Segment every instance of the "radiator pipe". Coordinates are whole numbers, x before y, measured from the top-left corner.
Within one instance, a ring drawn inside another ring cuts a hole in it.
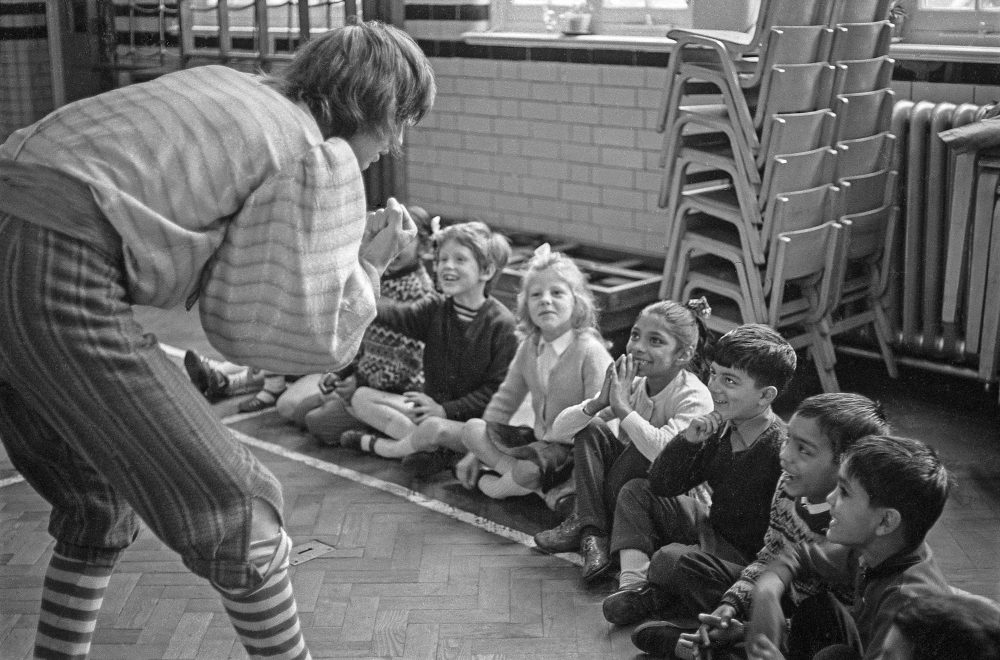
[[[977,370],[967,367],[959,367],[944,363],[923,359],[896,355],[896,361],[903,365],[941,374],[977,380],[981,380]],[[835,350],[840,353],[872,359],[878,361],[882,360],[881,354],[875,351],[851,346],[842,346],[835,346]],[[994,381],[982,381],[986,391],[991,391]]]

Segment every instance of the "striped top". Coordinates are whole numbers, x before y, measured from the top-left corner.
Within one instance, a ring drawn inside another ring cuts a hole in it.
[[[379,274],[357,257],[365,224],[365,196],[360,170],[349,144],[338,138],[324,141],[310,112],[263,83],[259,77],[215,64],[184,70],[69,104],[10,136],[0,148],[0,158],[50,166],[88,184],[99,207],[121,237],[129,291],[133,303],[164,307],[176,306],[197,291],[203,266],[215,255],[213,274],[201,295],[202,320],[214,345],[233,361],[283,373],[313,372],[342,367],[356,351],[365,327],[374,316]],[[212,328],[227,327],[231,336],[213,336]]]

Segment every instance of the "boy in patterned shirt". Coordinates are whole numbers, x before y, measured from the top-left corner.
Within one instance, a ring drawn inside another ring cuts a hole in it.
[[[688,647],[708,641],[715,651],[742,641],[743,622],[748,618],[754,584],[766,565],[798,543],[823,541],[830,519],[829,506],[824,499],[836,485],[840,456],[863,436],[888,433],[889,428],[880,405],[861,395],[850,393],[824,393],[807,398],[797,408],[789,421],[787,438],[780,453],[783,474],[772,499],[769,526],[757,558],[741,571],[736,571],[727,563],[708,553],[692,553],[682,557],[666,570],[660,570],[655,559],[650,569],[650,581],[659,584],[672,584],[680,599],[677,604],[682,613],[712,612],[698,616],[701,625],[697,632],[683,635]],[[673,651],[682,628],[671,621],[651,621],[637,627],[633,634],[634,643],[643,651],[668,655]],[[789,591],[790,600],[796,604],[821,590],[818,580],[797,580]]]

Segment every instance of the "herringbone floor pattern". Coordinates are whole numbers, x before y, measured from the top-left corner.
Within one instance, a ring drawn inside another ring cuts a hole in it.
[[[535,496],[497,502],[467,491],[446,475],[416,483],[395,462],[321,446],[271,413],[247,418],[229,418],[232,429],[256,439],[254,452],[280,477],[285,489],[287,527],[299,547],[314,539],[334,547],[333,551],[291,568],[305,635],[315,658],[481,658],[557,660],[637,658],[627,629],[616,629],[603,619],[599,601],[616,586],[613,576],[591,587],[581,583],[578,567],[563,558],[543,555],[516,541],[559,521]],[[935,446],[959,483],[929,541],[950,582],[960,588],[1000,600],[1000,418],[994,395],[972,385],[909,372],[898,381],[887,381],[877,364],[844,361],[837,368],[844,388],[881,399],[898,434],[919,437]],[[146,531],[126,554],[113,577],[101,614],[91,659],[191,658],[200,659],[245,658],[214,591],[184,568],[176,555]],[[30,657],[43,576],[53,544],[46,531],[48,505],[21,481],[0,449],[0,660]],[[146,309],[138,319],[165,343],[211,352],[192,313]],[[796,402],[817,390],[814,383],[798,382],[775,409],[787,419]],[[237,399],[215,404],[221,418],[234,415]],[[388,491],[358,482],[394,484]],[[450,506],[467,514],[458,517],[446,515]],[[419,497],[406,499],[404,489],[419,491]]]
[[[612,631],[599,612],[604,589],[592,593],[581,587],[578,567],[562,559],[548,556],[400,498],[261,451],[257,452],[286,485],[287,529],[299,544],[314,538],[334,547],[334,551],[291,568],[304,632],[315,658],[621,658],[635,655],[625,631]],[[146,531],[125,555],[113,577],[95,636],[91,658],[246,658],[211,587],[187,571],[174,553]],[[30,654],[42,581],[52,545],[45,529],[49,507],[24,482],[4,488],[0,514],[0,657],[13,660]]]

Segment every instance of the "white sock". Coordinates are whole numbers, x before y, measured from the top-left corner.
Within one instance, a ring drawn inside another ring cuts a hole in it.
[[[489,474],[482,476],[479,480],[479,489],[488,496],[494,499],[502,499],[513,496],[522,496],[535,492],[530,489],[522,487],[513,480],[512,474],[509,472],[499,477]]]
[[[412,454],[415,450],[413,446],[411,436],[397,440],[393,440],[388,438],[379,438],[373,443],[372,448],[374,453],[380,456],[388,458],[400,458]]]
[[[649,561],[649,557],[644,553],[635,549],[622,549],[619,553],[620,570],[619,581],[619,588],[627,587],[640,582],[646,582],[648,573]]]

